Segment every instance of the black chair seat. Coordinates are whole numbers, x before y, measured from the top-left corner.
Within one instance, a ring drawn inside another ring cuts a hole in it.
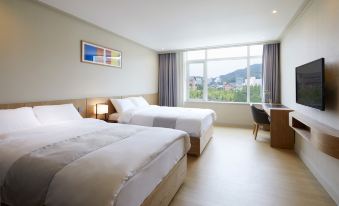
[[[259,128],[259,125],[269,125],[270,123],[270,119],[266,112],[264,110],[256,108],[254,105],[251,105],[251,110],[254,122],[255,122],[255,127],[253,133],[256,139]]]
[[[256,108],[254,105],[251,105],[251,110],[253,118],[255,123],[260,124],[270,124],[269,116],[267,114],[264,110]]]

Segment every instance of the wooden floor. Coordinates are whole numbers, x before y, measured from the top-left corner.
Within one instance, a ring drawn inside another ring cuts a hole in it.
[[[257,141],[254,141],[251,130],[245,129],[216,127],[214,136],[201,157],[198,158],[190,157],[188,163],[188,173],[185,182],[172,201],[171,206],[244,206],[256,206],[254,205],[266,206],[335,206],[334,202],[329,196],[303,163],[296,155],[293,151],[272,149],[269,145],[269,134],[261,131],[259,132]]]

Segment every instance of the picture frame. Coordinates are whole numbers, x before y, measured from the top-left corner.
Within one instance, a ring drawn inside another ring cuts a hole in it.
[[[81,62],[94,64],[113,67],[120,68],[122,68],[122,55],[121,51],[116,50],[85,41],[81,40]]]

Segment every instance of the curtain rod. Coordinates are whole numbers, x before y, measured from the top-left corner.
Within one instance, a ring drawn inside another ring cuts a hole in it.
[[[174,50],[158,51],[158,54],[173,53],[180,52],[191,51],[198,50],[211,49],[215,49],[229,47],[246,46],[248,46],[260,44],[269,44],[280,43],[280,41],[278,40],[274,40],[270,41],[263,41],[247,43],[232,44],[220,45],[204,47],[189,48]]]

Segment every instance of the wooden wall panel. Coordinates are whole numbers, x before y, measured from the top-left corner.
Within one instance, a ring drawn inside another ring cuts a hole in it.
[[[78,109],[80,114],[84,117],[91,118],[95,118],[94,106],[97,104],[103,103],[108,105],[108,110],[109,114],[115,113],[116,111],[110,100],[111,98],[115,99],[119,99],[128,97],[133,96],[142,96],[151,104],[157,105],[158,103],[158,95],[156,92],[155,94],[135,95],[126,96],[104,97],[93,98],[81,99],[59,100],[51,101],[46,101],[36,102],[24,103],[2,104],[0,104],[0,109],[13,109],[23,107],[30,107],[42,105],[53,105],[68,104],[72,104]]]
[[[154,94],[150,94],[142,95],[149,103],[150,104],[155,105],[159,105],[159,97],[158,93]]]

